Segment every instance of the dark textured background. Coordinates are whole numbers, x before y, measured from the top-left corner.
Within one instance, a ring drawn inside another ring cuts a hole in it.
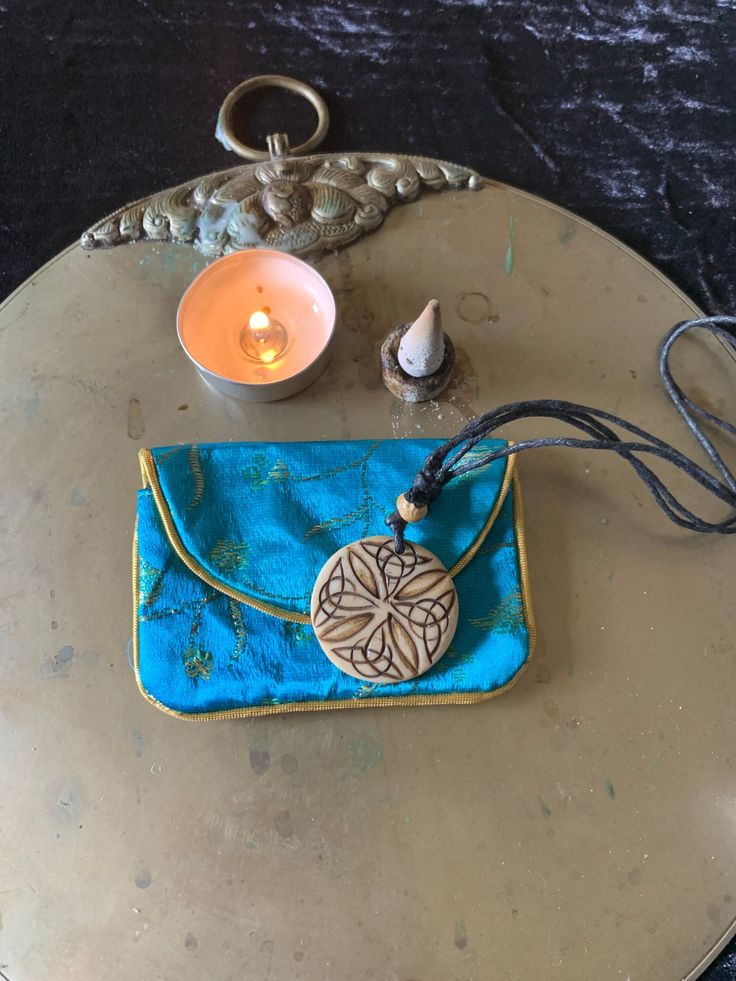
[[[238,163],[212,139],[217,109],[228,89],[248,75],[278,72],[308,80],[325,95],[333,117],[325,150],[405,150],[455,160],[565,206],[610,231],[650,259],[707,310],[736,313],[736,117],[736,11],[733,0],[375,0],[281,3],[267,0],[8,0],[0,5],[0,134],[2,141],[0,297],[6,294],[97,219],[125,202],[199,174]],[[260,121],[271,112],[296,144],[310,128],[300,103],[287,99],[261,104]],[[736,949],[731,948],[708,974],[709,981],[736,977]]]
[[[94,221],[122,203],[203,172],[237,163],[211,137],[217,108],[231,86],[248,75],[276,71],[306,79],[322,90],[329,103],[334,121],[325,148],[413,151],[468,163],[485,174],[542,195],[594,221],[643,253],[706,309],[736,311],[736,251],[734,157],[736,142],[736,13],[733,0],[405,0],[333,0],[329,3],[216,0],[8,0],[0,5],[2,182],[0,229],[3,244],[0,295],[4,295]],[[288,103],[285,122],[297,114]]]

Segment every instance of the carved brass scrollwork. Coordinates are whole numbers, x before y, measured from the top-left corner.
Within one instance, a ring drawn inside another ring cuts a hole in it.
[[[315,256],[343,247],[380,226],[393,205],[414,200],[425,190],[480,189],[484,180],[475,172],[459,165],[423,157],[374,153],[335,155],[290,156],[288,139],[283,133],[269,136],[270,160],[243,165],[195,179],[120,208],[85,232],[80,241],[86,250],[142,240],[188,243],[212,258],[251,247],[273,248],[301,256]],[[226,145],[247,157],[266,156],[236,140],[229,126],[232,97],[243,89],[242,84],[224,101],[217,132]],[[278,75],[248,81],[287,87]],[[318,138],[326,131],[326,107],[318,111]],[[324,105],[318,95],[311,90],[314,106]],[[304,146],[315,146],[314,136]]]

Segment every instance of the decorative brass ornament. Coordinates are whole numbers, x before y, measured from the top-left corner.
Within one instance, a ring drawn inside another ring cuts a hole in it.
[[[291,152],[286,134],[272,134],[268,139],[271,160],[243,165],[195,179],[120,208],[82,234],[81,243],[85,250],[143,240],[184,242],[213,257],[252,247],[274,248],[300,256],[315,256],[341,248],[378,227],[394,204],[414,200],[425,190],[480,189],[484,180],[475,172],[459,165],[423,157],[370,153],[297,157],[298,152],[315,147],[326,133],[328,122],[327,108],[319,95],[303,83],[280,76],[261,76],[242,83],[228,95],[219,114],[217,134],[226,147],[247,158],[262,160],[267,155],[240,142],[233,133],[231,123],[234,103],[249,91],[266,86],[285,87],[309,98],[318,113],[318,127],[313,137]]]
[[[342,671],[359,679],[381,684],[400,682],[418,677],[437,663],[451,643],[457,626],[458,601],[454,583],[439,559],[422,546],[409,542],[401,555],[395,554],[392,537],[378,536],[359,540],[339,550],[328,559],[315,582],[311,603],[312,624],[318,641],[329,660]]]

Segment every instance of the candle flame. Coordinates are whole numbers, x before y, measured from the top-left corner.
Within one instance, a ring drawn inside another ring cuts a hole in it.
[[[288,337],[285,329],[279,321],[270,317],[270,308],[266,306],[255,311],[250,315],[247,326],[242,329],[240,336],[240,344],[246,355],[268,366],[274,365],[282,357],[288,342]]]
[[[249,327],[254,330],[262,330],[267,329],[270,325],[270,320],[267,314],[261,310],[257,310],[250,316],[249,323]]]

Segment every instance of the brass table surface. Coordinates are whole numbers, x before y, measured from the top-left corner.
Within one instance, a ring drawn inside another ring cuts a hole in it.
[[[131,630],[130,561],[139,447],[183,441],[450,435],[473,413],[525,397],[561,397],[614,410],[696,454],[697,448],[661,390],[655,352],[665,328],[695,312],[692,304],[655,270],[607,235],[538,199],[492,183],[481,191],[430,195],[393,211],[380,231],[317,265],[336,292],[339,318],[333,361],[318,383],[288,401],[258,406],[232,401],[207,388],[178,347],[174,318],[179,297],[206,260],[185,246],[142,244],[89,254],[72,246],[17,291],[0,311],[0,416],[2,423],[0,650],[1,655],[0,968],[12,981],[95,978],[372,979],[394,981],[684,978],[729,934],[736,906],[736,778],[733,759],[734,667],[733,541],[683,533],[666,522],[627,467],[611,455],[552,449],[521,458],[532,586],[540,637],[535,657],[514,689],[482,706],[331,712],[213,723],[184,722],[161,714],[139,697],[126,655]],[[409,319],[434,295],[442,302],[445,328],[458,344],[460,371],[453,390],[439,402],[413,406],[392,399],[380,382],[377,347],[391,325]],[[683,341],[673,360],[688,388],[733,420],[736,400],[723,349],[699,339]],[[507,435],[556,433],[560,426],[529,423]]]

